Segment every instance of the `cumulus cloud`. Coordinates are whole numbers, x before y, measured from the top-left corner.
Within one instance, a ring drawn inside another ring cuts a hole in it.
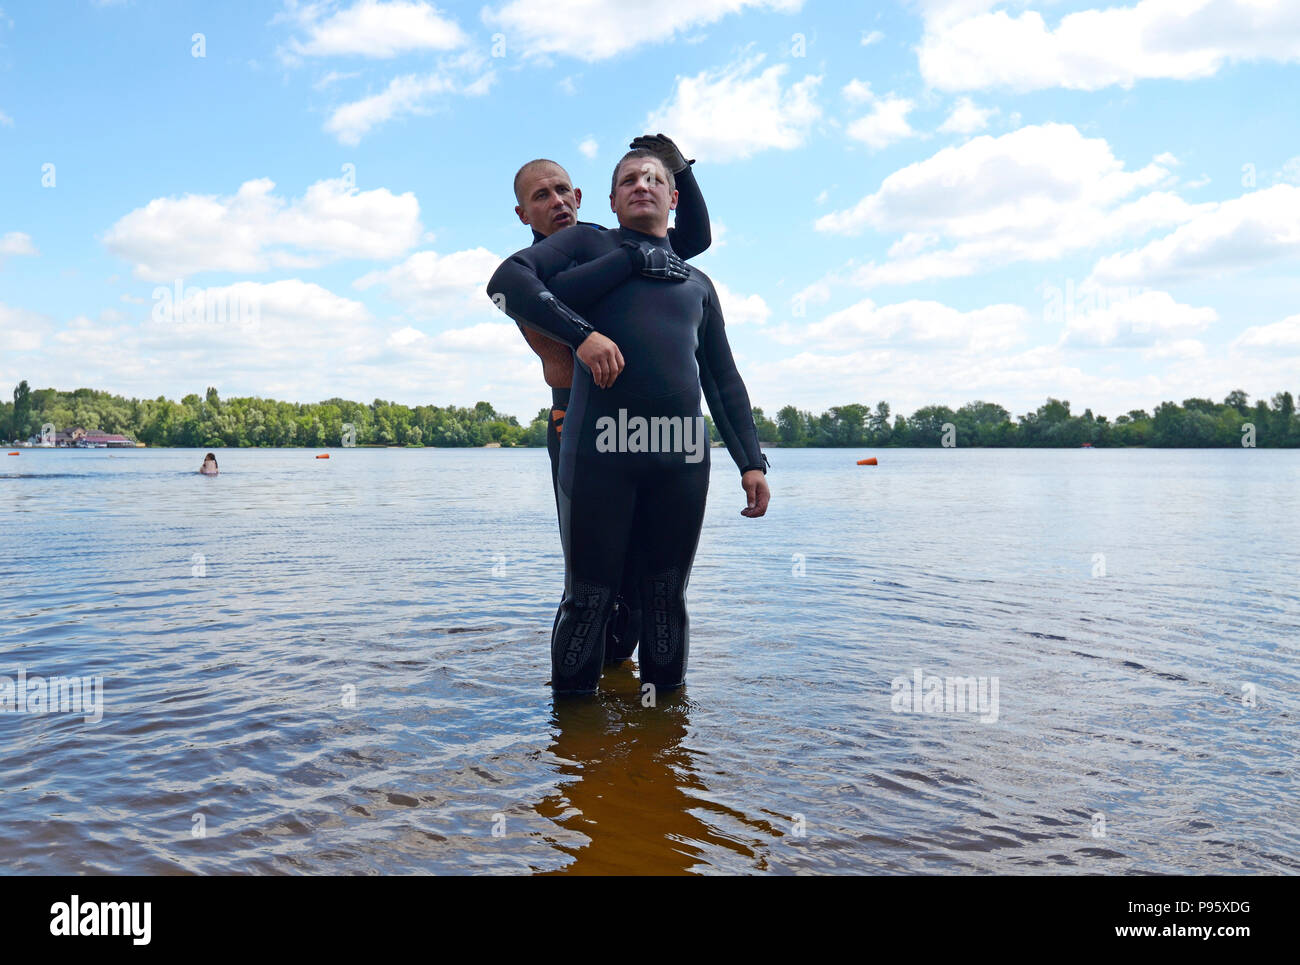
[[[972,134],[988,127],[989,118],[998,112],[997,108],[981,108],[975,105],[971,98],[963,96],[958,99],[946,120],[938,129],[943,133]]]
[[[468,84],[462,84],[443,72],[420,75],[411,74],[393,78],[382,92],[352,101],[335,108],[323,126],[325,131],[335,136],[340,143],[354,147],[375,128],[393,119],[411,115],[426,115],[431,112],[430,102],[440,95],[451,94],[478,96],[487,92],[496,77],[492,71],[487,71]]]
[[[816,349],[832,348],[846,352],[877,346],[945,347],[970,352],[982,352],[1004,350],[1022,341],[1031,316],[1021,305],[997,304],[965,312],[935,301],[913,300],[887,305],[878,305],[871,299],[864,300],[828,315],[821,320],[799,328],[785,326],[773,332],[774,339],[785,344],[797,344]]]
[[[13,231],[0,237],[0,265],[6,256],[34,256],[39,254],[29,235],[21,232]]]
[[[928,85],[947,91],[1001,88],[1023,91],[1055,87],[1094,90],[1113,85],[1128,87],[1145,78],[1191,79],[1214,76],[1227,62],[1269,60],[1286,63],[1300,60],[1300,7],[1291,0],[1142,0],[1134,5],[1068,13],[1052,28],[1040,12],[1029,10],[1014,14],[1004,10],[989,10],[993,3],[976,2],[922,4],[928,21],[917,53],[921,72]]]
[[[409,309],[430,314],[469,310],[497,311],[484,293],[488,281],[502,260],[500,256],[480,247],[444,255],[431,251],[416,252],[399,264],[389,268],[368,273],[353,283],[360,291],[378,287],[390,298]]]
[[[197,195],[156,199],[120,218],[108,231],[103,241],[111,252],[134,263],[134,273],[139,278],[158,281],[205,271],[262,272],[274,267],[311,267],[342,258],[384,259],[399,256],[417,243],[422,232],[418,201],[412,192],[396,195],[383,188],[360,192],[344,178],[314,182],[300,199],[288,200],[273,193],[274,183],[265,178],[245,182],[233,196]]]
[[[1097,264],[1092,275],[1100,281],[1120,283],[1135,282],[1139,283],[1216,274],[1256,267],[1282,257],[1300,255],[1300,188],[1286,183],[1232,199],[1200,206],[1194,217],[1164,237],[1153,241],[1138,249],[1104,257]]]
[[[511,323],[474,321],[455,316],[432,322],[397,322],[378,319],[360,302],[296,278],[268,283],[246,282],[203,288],[186,286],[178,300],[169,286],[154,292],[153,305],[125,324],[115,315],[94,320],[81,315],[58,327],[45,317],[0,305],[0,378],[27,378],[35,384],[83,385],[150,397],[163,393],[173,398],[216,384],[224,396],[248,394],[288,400],[311,401],[337,396],[365,401],[379,397],[415,404],[471,404],[482,398],[527,419],[545,397],[539,364]],[[14,363],[10,346],[25,350]],[[93,353],[74,350],[93,344]]]
[[[814,98],[822,77],[809,75],[794,83],[782,84],[789,67],[782,63],[757,72],[764,56],[760,55],[690,77],[679,77],[670,99],[648,116],[642,129],[672,131],[674,139],[710,161],[743,160],[765,149],[792,149],[802,146],[812,125],[822,113]]]
[[[650,7],[624,0],[513,0],[501,6],[484,8],[482,15],[484,22],[504,33],[515,51],[530,56],[561,54],[589,61],[602,60],[646,44],[667,41],[677,34],[715,22],[730,14],[737,14],[750,9],[762,11],[793,12],[800,9],[803,0],[662,0]]]
[[[1098,286],[1096,298],[1086,294],[1077,305],[1062,305],[1064,328],[1061,337],[1062,344],[1077,347],[1103,347],[1126,348],[1162,346],[1169,355],[1169,346],[1181,344],[1189,334],[1202,331],[1218,319],[1218,313],[1211,307],[1195,307],[1177,302],[1169,293],[1162,291],[1146,291],[1133,293],[1123,290],[1117,296]],[[1053,305],[1049,297],[1047,307],[1048,320],[1054,320]]]
[[[822,216],[814,224],[819,231],[856,236],[869,228],[882,233],[903,232],[883,264],[868,263],[854,277],[860,284],[905,283],[932,278],[966,276],[990,266],[1020,261],[1055,260],[1068,253],[1189,220],[1198,209],[1166,190],[1149,190],[1172,182],[1173,156],[1161,155],[1140,169],[1128,171],[1103,138],[1086,138],[1070,124],[1030,126],[999,137],[981,135],[896,171],[853,207]]]
[[[1293,354],[1300,353],[1300,314],[1296,314],[1276,323],[1260,326],[1251,326],[1241,333],[1233,342],[1233,348],[1248,351],[1286,351]]]
[[[0,352],[7,353],[30,352],[38,350],[54,327],[53,320],[49,316],[0,303]]]
[[[720,306],[727,328],[742,324],[751,324],[764,325],[770,316],[770,309],[763,298],[755,293],[747,296],[735,292],[720,281],[714,280],[714,286],[718,294]]]
[[[881,97],[872,97],[870,101],[872,108],[870,113],[849,123],[846,132],[849,137],[864,143],[874,150],[879,150],[897,141],[917,134],[907,121],[907,116],[914,107],[914,101],[891,93]]]
[[[598,152],[598,142],[592,137],[589,136],[579,143],[578,149],[583,155],[589,159],[594,159]]]
[[[416,51],[444,51],[463,46],[469,39],[455,21],[447,17],[431,4],[423,2],[361,0],[350,7],[324,15],[324,5],[315,4],[294,8],[294,17],[306,37],[289,41],[289,50],[301,57],[338,56],[357,56],[384,59]]]

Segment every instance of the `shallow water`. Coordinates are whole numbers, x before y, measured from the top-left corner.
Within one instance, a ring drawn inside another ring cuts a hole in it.
[[[1300,869],[1296,770],[1300,621],[1300,451],[774,450],[769,516],[748,521],[734,468],[716,449],[709,510],[689,591],[692,649],[686,689],[643,708],[633,661],[607,672],[599,697],[552,706],[547,645],[563,574],[545,451],[345,449],[319,461],[307,450],[222,450],[219,478],[195,474],[205,450],[27,451],[0,464],[0,676],[102,676],[102,720],[73,713],[0,713],[0,850],[8,873],[823,872],[916,873],[1294,873]],[[986,678],[997,708],[929,712],[894,693],[915,674]]]

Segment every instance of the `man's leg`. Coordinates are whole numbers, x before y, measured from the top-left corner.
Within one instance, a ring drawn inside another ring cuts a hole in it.
[[[643,614],[639,658],[642,683],[652,683],[658,691],[670,690],[684,683],[689,647],[689,630],[685,594],[704,518],[709,476],[708,453],[700,463],[684,463],[644,481],[638,491],[637,526],[632,535],[632,545],[642,548],[642,565],[639,573]]]
[[[604,627],[606,660],[612,663],[630,658],[637,645],[641,615],[639,605],[634,603],[638,598],[635,572],[629,560],[629,568],[625,573],[623,582],[609,618]],[[558,482],[559,452],[564,421],[571,394],[570,388],[552,388],[551,408],[547,425],[547,445],[558,518],[560,497]],[[561,525],[561,537],[563,542],[564,532]]]
[[[555,621],[552,639],[552,686],[556,694],[594,693],[604,664],[605,643],[604,628],[612,610],[627,547],[635,503],[635,482],[622,471],[618,454],[592,454],[575,464],[570,493],[561,485],[558,490],[559,510],[566,554],[566,591]]]
[[[606,628],[605,663],[616,663],[631,658],[639,642],[642,619],[642,608],[640,603],[639,568],[639,551],[635,545],[629,545],[622,581],[614,611]]]

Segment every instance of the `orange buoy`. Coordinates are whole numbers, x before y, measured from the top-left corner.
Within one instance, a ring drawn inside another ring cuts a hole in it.
[[[8,455],[12,456],[16,456],[20,454],[18,451],[13,451],[8,453]]]
[[[877,457],[869,457],[869,458],[858,460],[856,465],[865,466],[874,466],[878,465]]]
[[[329,459],[331,455],[327,454],[319,454],[314,458],[321,459]]]

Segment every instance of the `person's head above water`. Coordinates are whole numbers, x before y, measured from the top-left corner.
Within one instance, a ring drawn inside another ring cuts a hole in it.
[[[217,466],[217,461],[214,453],[210,452],[204,457],[204,464],[211,462],[214,467]]]
[[[581,202],[581,190],[573,187],[567,172],[556,162],[546,159],[536,159],[523,164],[514,178],[514,190],[518,203],[514,209],[521,222],[532,227],[545,237],[561,229],[577,223],[577,212]]]
[[[610,204],[621,226],[659,237],[666,235],[670,210],[676,209],[678,197],[673,174],[653,152],[643,149],[635,149],[624,155],[614,169],[611,186]]]

